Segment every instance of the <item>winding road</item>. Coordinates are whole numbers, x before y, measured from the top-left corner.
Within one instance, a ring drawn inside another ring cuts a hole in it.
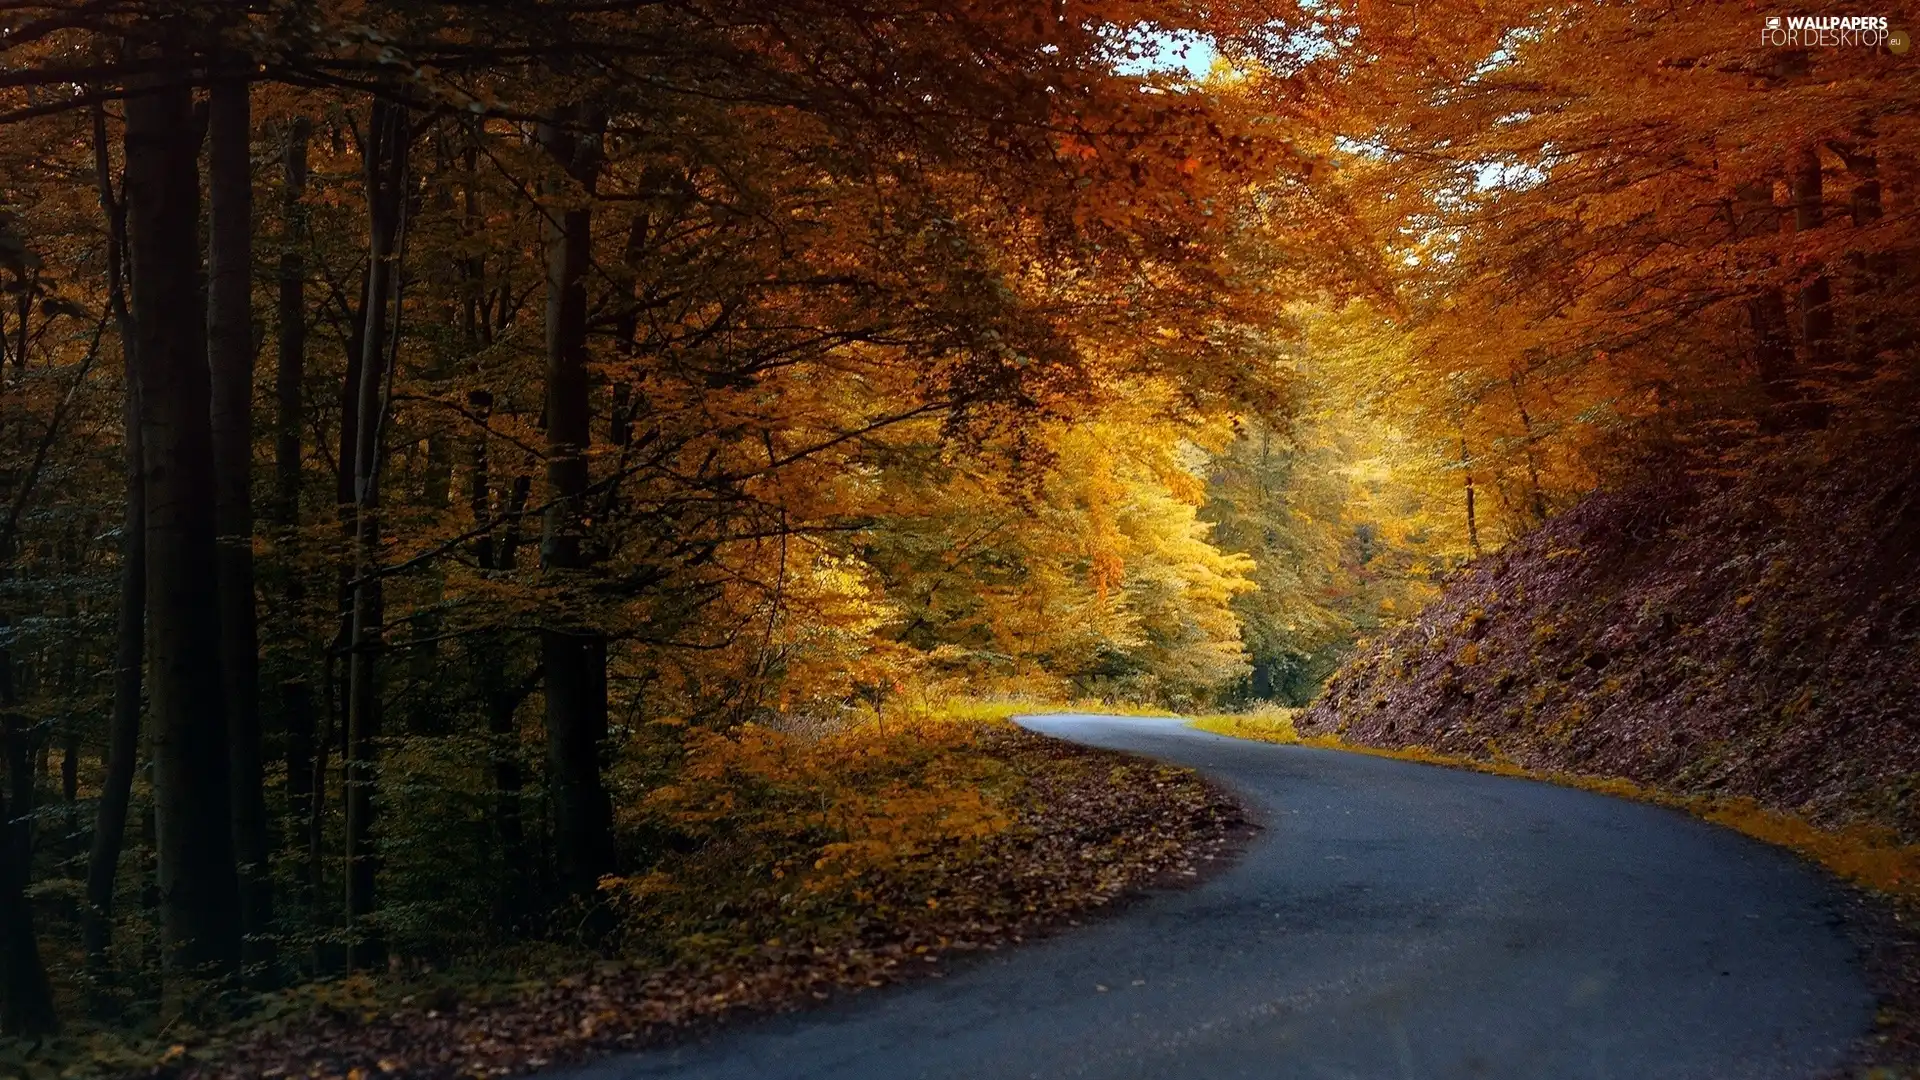
[[[959,966],[951,975],[858,995],[822,1009],[719,1030],[704,1040],[566,1071],[573,1080],[1052,1080],[1227,1080],[1810,1080],[1841,1063],[1871,1022],[1874,1004],[1838,915],[1841,889],[1789,854],[1672,811],[1550,785],[1323,750],[1245,742],[1197,732],[1173,720],[1054,714],[1020,721],[1038,732],[1194,767],[1244,795],[1265,827],[1236,865],[1190,890],[1155,893],[1108,919]]]

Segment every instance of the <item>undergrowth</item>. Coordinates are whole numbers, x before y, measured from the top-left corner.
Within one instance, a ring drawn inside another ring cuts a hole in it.
[[[633,871],[601,882],[617,928],[594,949],[560,935],[467,954],[434,969],[405,965],[376,976],[362,973],[234,999],[218,1015],[161,1027],[72,1026],[60,1037],[35,1043],[0,1040],[0,1076],[30,1080],[103,1076],[230,1077],[276,1075],[327,1077],[506,1075],[602,1051],[636,1046],[738,1009],[781,1009],[925,969],[945,953],[995,947],[1169,875],[1190,874],[1233,830],[1238,811],[1190,772],[1043,739],[1006,722],[1015,715],[1069,708],[1113,713],[1115,705],[1006,698],[947,702],[915,718],[891,718],[826,732],[790,732],[749,725],[726,731],[688,730],[670,779],[620,810],[619,827],[630,849],[651,852]]]

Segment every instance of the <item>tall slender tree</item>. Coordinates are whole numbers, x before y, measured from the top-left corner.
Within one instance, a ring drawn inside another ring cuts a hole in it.
[[[8,774],[8,783],[0,788],[0,1035],[34,1036],[53,1032],[58,1026],[51,986],[39,950],[32,910],[25,892],[32,849],[29,828],[31,804],[17,796],[32,789],[32,760],[16,717],[0,717],[0,755]],[[6,789],[10,787],[16,797],[9,804]]]
[[[278,275],[276,396],[277,420],[275,431],[275,522],[284,528],[298,524],[302,444],[301,433],[306,351],[306,268],[303,248],[308,220],[305,201],[312,122],[302,115],[289,123],[284,136],[280,252]]]
[[[562,579],[588,566],[585,538],[591,423],[587,336],[587,274],[591,259],[594,198],[603,161],[601,118],[578,104],[558,110],[536,130],[540,145],[559,167],[563,179],[553,184],[551,204],[545,207],[547,258],[546,343],[546,450],[550,505],[543,522],[542,559],[544,572]],[[549,781],[553,809],[557,870],[562,887],[577,895],[591,895],[601,876],[613,869],[612,811],[599,764],[608,725],[605,635],[557,612],[540,631],[545,678]]]
[[[208,362],[212,382],[211,414],[218,553],[216,589],[220,628],[220,664],[228,731],[231,827],[240,876],[244,957],[249,970],[265,978],[273,964],[272,903],[258,689],[258,637],[254,584],[252,487],[253,435],[252,197],[250,85],[242,79],[217,82],[209,93],[209,221]]]
[[[372,828],[376,812],[377,748],[381,727],[381,703],[377,667],[382,643],[383,599],[379,568],[382,438],[387,405],[386,388],[398,326],[401,240],[407,207],[411,122],[405,106],[381,98],[375,102],[363,139],[370,242],[353,458],[354,564],[349,648],[346,913],[353,926],[347,964],[355,969],[379,964],[385,953],[383,941],[367,918],[373,914],[377,865]]]
[[[145,509],[140,412],[137,394],[136,330],[127,301],[125,277],[125,204],[113,188],[105,111],[97,106],[92,113],[96,180],[107,231],[108,304],[119,329],[124,370],[122,415],[124,507],[120,543],[119,594],[114,650],[113,684],[106,766],[89,853],[83,937],[90,964],[99,978],[107,972],[106,954],[111,941],[112,905],[137,765],[142,704],[146,600]]]
[[[204,131],[188,86],[175,83],[140,88],[126,103],[125,144],[127,209],[145,500],[152,729],[163,961],[170,973],[228,977],[241,962],[241,921],[230,812],[228,747],[218,608],[206,602],[205,587],[218,578],[210,373],[206,353],[206,307],[200,290],[198,210],[201,199],[197,158]]]

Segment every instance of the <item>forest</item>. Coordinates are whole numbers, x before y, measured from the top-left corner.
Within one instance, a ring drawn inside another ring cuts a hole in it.
[[[1304,706],[1369,641],[1438,647],[1414,619],[1447,585],[1518,549],[1571,566],[1583,540],[1541,540],[1602,492],[1626,534],[1686,518],[1670,489],[1800,473],[1742,503],[1754,526],[1913,521],[1919,67],[1891,46],[1779,47],[1749,5],[1357,0],[0,0],[0,971],[0,1066],[136,1070],[263,1010],[384,1002],[434,973],[710,963],[807,919],[859,937],[894,880],[1004,853],[1025,799],[1101,784],[978,717],[1020,700],[1193,712]],[[1900,531],[1832,589],[1897,593],[1911,536]],[[1408,671],[1373,655],[1334,685],[1357,710]],[[1887,481],[1859,499],[1813,500],[1839,469]],[[1907,793],[1847,809],[1915,829]],[[750,881],[768,924],[705,899]],[[1205,793],[1139,780],[1197,814]],[[958,906],[914,891],[902,911]]]

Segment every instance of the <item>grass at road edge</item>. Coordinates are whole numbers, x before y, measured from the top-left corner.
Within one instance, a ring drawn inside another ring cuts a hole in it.
[[[1499,755],[1484,759],[1439,753],[1417,745],[1394,748],[1357,744],[1330,737],[1301,735],[1295,730],[1292,710],[1272,708],[1241,714],[1209,714],[1189,719],[1190,727],[1227,736],[1290,745],[1303,745],[1541,781],[1674,808],[1772,844],[1792,850],[1847,880],[1909,904],[1920,903],[1920,845],[1902,845],[1892,830],[1866,823],[1837,830],[1819,828],[1802,817],[1763,806],[1751,798],[1667,792],[1620,778],[1556,771],[1531,770]]]
[[[1529,770],[1502,756],[1479,759],[1439,753],[1421,746],[1377,747],[1321,736],[1301,736],[1294,726],[1292,710],[1271,707],[1242,714],[1210,714],[1189,719],[1190,727],[1225,736],[1290,745],[1302,745],[1547,782],[1673,808],[1799,854],[1863,889],[1849,911],[1846,928],[1860,950],[1867,978],[1880,1002],[1873,1032],[1863,1039],[1845,1074],[1823,1074],[1823,1080],[1841,1075],[1858,1080],[1920,1080],[1920,846],[1900,844],[1893,831],[1867,824],[1839,830],[1822,829],[1798,816],[1767,808],[1748,798],[1666,792],[1623,779],[1556,771]]]

